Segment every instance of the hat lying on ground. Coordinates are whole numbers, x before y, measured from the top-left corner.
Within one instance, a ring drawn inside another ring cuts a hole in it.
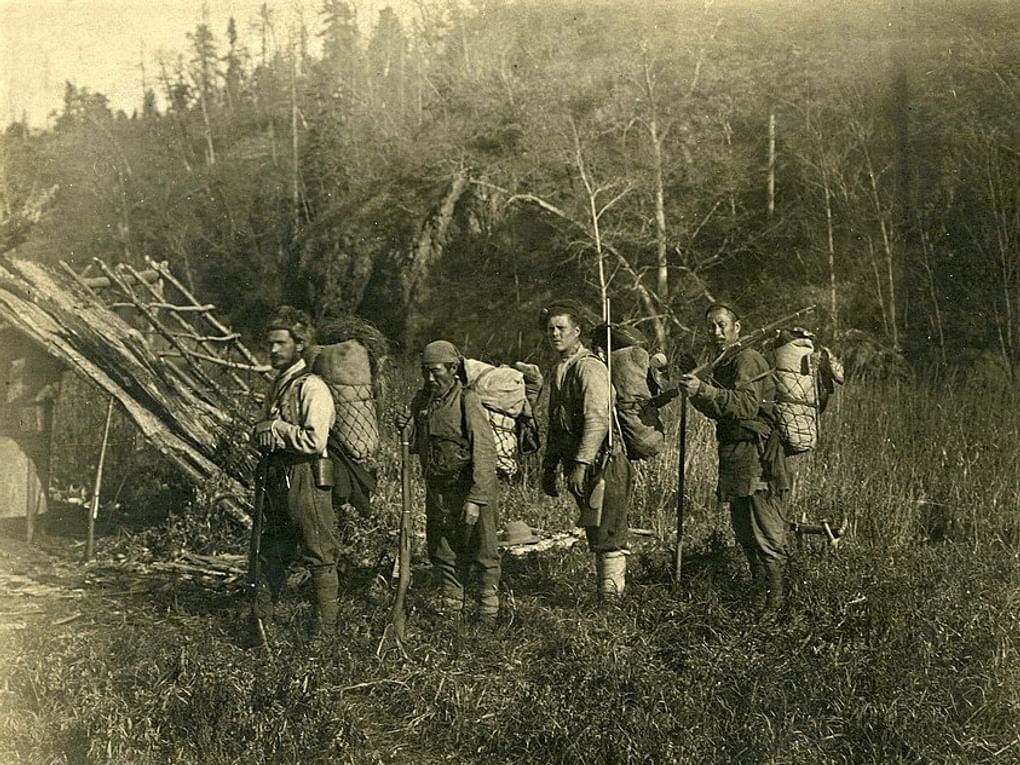
[[[536,536],[530,526],[526,523],[522,521],[511,521],[506,526],[500,540],[500,545],[509,546],[527,544],[533,544],[539,542],[540,538]]]

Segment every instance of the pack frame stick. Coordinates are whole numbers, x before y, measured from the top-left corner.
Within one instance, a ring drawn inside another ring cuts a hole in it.
[[[610,422],[608,434],[608,446],[609,454],[612,454],[613,442],[613,435],[615,416],[615,410],[613,398],[612,375],[612,354],[611,331],[611,307],[610,300],[607,296],[604,300],[604,319],[606,327],[606,360],[608,388],[610,397],[609,408],[610,406]]]

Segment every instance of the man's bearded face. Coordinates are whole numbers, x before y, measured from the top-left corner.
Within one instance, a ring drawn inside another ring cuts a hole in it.
[[[304,349],[304,344],[296,342],[290,331],[285,329],[275,329],[268,332],[267,341],[270,363],[273,369],[280,371],[285,370],[298,361]]]

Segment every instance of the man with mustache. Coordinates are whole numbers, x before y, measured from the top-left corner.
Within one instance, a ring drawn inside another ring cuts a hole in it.
[[[477,616],[480,621],[490,624],[497,618],[499,607],[500,558],[497,549],[497,496],[496,449],[490,421],[477,394],[464,386],[463,378],[463,357],[453,344],[443,339],[426,344],[421,359],[423,386],[412,401],[410,414],[397,418],[400,426],[413,423],[411,448],[420,458],[426,486],[426,539],[430,560],[441,578],[441,613],[457,617],[464,611],[465,587],[473,568],[478,572]]]
[[[270,362],[276,374],[254,434],[256,444],[266,457],[264,520],[259,563],[269,589],[259,584],[252,615],[268,623],[284,587],[287,567],[292,560],[299,559],[310,571],[315,594],[316,612],[315,634],[331,635],[336,631],[338,583],[337,563],[339,547],[336,535],[337,522],[332,503],[331,481],[317,474],[315,463],[325,456],[329,433],[335,418],[335,407],[331,393],[322,378],[310,373],[301,354],[313,341],[313,329],[308,314],[288,306],[281,306],[269,322],[266,338]]]

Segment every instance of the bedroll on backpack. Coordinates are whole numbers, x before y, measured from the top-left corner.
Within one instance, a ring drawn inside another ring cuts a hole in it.
[[[780,437],[790,453],[802,453],[816,448],[818,441],[818,397],[815,371],[812,364],[813,342],[809,337],[795,337],[774,350],[775,370],[774,375],[776,386],[775,418]]]
[[[660,453],[665,444],[665,428],[658,409],[651,401],[653,394],[649,384],[650,376],[650,356],[643,346],[645,340],[639,331],[631,327],[611,325],[611,381],[616,394],[616,417],[627,457],[631,461],[652,458]],[[595,327],[591,332],[592,347],[604,353],[607,339],[607,325],[603,323]]]
[[[501,477],[508,480],[516,476],[519,468],[517,458],[519,450],[518,431],[534,422],[530,403],[526,394],[525,374],[518,369],[503,365],[497,367],[474,359],[464,359],[464,368],[467,387],[476,392],[485,408],[493,431],[497,455],[496,473]],[[532,434],[528,429],[529,441]]]
[[[665,429],[658,409],[651,401],[652,395],[648,382],[650,356],[647,351],[639,346],[632,346],[611,351],[611,375],[616,394],[616,412],[621,436],[628,459],[633,460],[649,459],[659,454],[665,445]]]
[[[312,347],[308,354],[309,365],[313,373],[321,377],[327,384],[333,396],[336,412],[336,418],[329,440],[344,450],[353,460],[361,462],[373,455],[379,444],[379,431],[376,404],[373,396],[372,373],[368,351],[360,342],[352,339],[330,345]]]

